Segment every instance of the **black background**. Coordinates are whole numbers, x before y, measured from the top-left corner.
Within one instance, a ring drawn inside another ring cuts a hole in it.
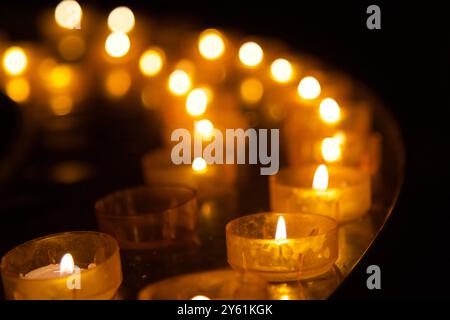
[[[360,298],[449,298],[448,289],[450,274],[450,211],[445,204],[450,200],[448,187],[450,174],[447,148],[450,147],[447,131],[450,122],[449,114],[450,34],[444,8],[432,2],[362,1],[302,1],[233,2],[159,1],[92,1],[88,3],[106,12],[118,5],[128,5],[135,11],[141,10],[153,15],[170,14],[188,16],[197,22],[200,27],[219,27],[236,29],[247,34],[273,36],[285,41],[291,47],[311,54],[332,64],[365,84],[376,93],[394,114],[403,132],[407,151],[407,163],[406,180],[397,206],[385,229],[363,261],[348,280],[334,295],[334,299]],[[34,27],[37,11],[44,7],[53,7],[58,1],[40,1],[32,4],[2,2],[0,9],[0,30],[6,31],[10,39],[35,39],[38,33]],[[2,234],[0,246],[2,250],[47,231],[44,227],[35,231],[31,223],[20,235],[14,227],[20,225],[15,222],[10,223],[6,217],[0,217]],[[367,291],[365,268],[371,264],[380,265],[382,272],[382,290]],[[382,14],[382,30],[368,30],[366,26],[366,7],[371,4],[379,4]],[[2,130],[11,122],[13,118],[1,117]]]

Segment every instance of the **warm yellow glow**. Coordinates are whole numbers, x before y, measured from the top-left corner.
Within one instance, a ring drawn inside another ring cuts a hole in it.
[[[60,264],[60,273],[61,275],[65,275],[72,274],[74,271],[75,266],[73,258],[71,254],[70,253],[66,253],[62,258]]]
[[[20,103],[25,102],[28,98],[30,94],[30,85],[28,81],[26,79],[22,78],[14,78],[7,81],[5,91],[6,89],[6,94],[14,101]]]
[[[84,54],[86,47],[85,43],[82,37],[75,35],[68,35],[61,39],[58,44],[58,50],[63,59],[70,61],[76,60],[80,58]]]
[[[272,63],[271,68],[271,74],[273,79],[277,82],[281,83],[285,83],[289,82],[292,78],[293,70],[291,63],[285,59],[277,59]]]
[[[121,57],[127,54],[130,48],[130,42],[129,38],[125,33],[121,32],[112,32],[107,38],[105,43],[105,47],[106,51],[110,56],[115,57]]]
[[[193,116],[198,116],[203,114],[206,110],[209,101],[208,100],[208,94],[206,89],[201,88],[197,88],[197,89],[192,90],[187,97],[186,102],[186,109],[189,114]]]
[[[225,48],[225,44],[221,33],[214,29],[208,29],[201,33],[199,39],[198,48],[201,55],[205,58],[209,60],[213,60],[217,59],[223,55]]]
[[[211,139],[211,138],[213,134],[214,127],[211,121],[206,119],[204,119],[199,121],[198,121],[196,125],[196,130],[202,137],[203,138],[207,140]]]
[[[178,95],[178,96],[186,94],[189,90],[191,86],[191,81],[189,76],[185,71],[181,70],[175,70],[169,77],[169,81],[168,83],[169,89],[174,95]]]
[[[105,88],[109,94],[115,97],[120,97],[126,94],[131,86],[131,77],[129,73],[124,69],[119,69],[113,71],[109,73],[106,79]]]
[[[48,84],[51,88],[56,89],[60,89],[68,87],[71,83],[73,79],[73,72],[70,66],[62,64],[56,66],[51,69],[49,74],[48,75]]]
[[[17,46],[9,47],[5,52],[3,56],[3,67],[6,72],[11,75],[18,75],[22,74],[25,70],[27,66],[28,60],[26,54],[22,48]]]
[[[321,119],[325,122],[332,124],[338,122],[340,119],[340,108],[338,104],[335,100],[330,98],[325,98],[320,104],[320,108],[319,108]]]
[[[112,10],[108,17],[108,26],[112,32],[120,32],[127,33],[133,29],[135,23],[135,19],[132,10],[125,6],[121,6],[116,8]]]
[[[191,300],[209,300],[211,299],[207,297],[202,295],[196,295],[198,296],[194,296]]]
[[[192,167],[195,172],[202,173],[206,171],[207,165],[206,161],[202,158],[201,157],[196,157],[192,163]]]
[[[55,19],[58,25],[64,28],[71,29],[79,29],[82,17],[82,10],[80,6],[77,1],[68,0],[64,0],[59,3],[56,8],[54,13]]]
[[[327,138],[323,139],[321,147],[322,155],[323,159],[328,162],[334,162],[340,160],[342,155],[341,146],[341,139],[334,137],[330,138]]]
[[[315,190],[323,191],[327,190],[328,186],[328,171],[326,165],[321,164],[317,169],[316,169],[313,180],[313,184],[312,185]]]
[[[259,79],[255,78],[248,78],[243,81],[240,86],[240,93],[243,100],[248,103],[252,104],[256,103],[260,101],[262,97],[264,92],[264,88],[262,83]]]
[[[317,98],[320,94],[321,90],[321,88],[320,84],[317,79],[311,76],[310,76],[303,78],[300,82],[297,89],[299,96],[305,99],[313,99]]]
[[[243,64],[248,67],[255,67],[259,65],[262,61],[263,59],[263,51],[262,49],[257,43],[253,42],[247,42],[240,47],[239,52],[239,58],[242,63]]]
[[[145,51],[141,56],[139,62],[139,67],[142,73],[147,76],[154,76],[160,72],[163,66],[164,62],[164,54],[162,50],[158,48],[153,48]]]
[[[66,95],[58,95],[51,97],[51,98],[49,102],[50,107],[52,111],[55,115],[62,116],[69,114],[72,110],[73,106],[73,100],[70,96]]]
[[[287,239],[287,235],[286,226],[285,220],[283,216],[281,216],[278,218],[275,236],[275,240],[280,241],[286,240]]]

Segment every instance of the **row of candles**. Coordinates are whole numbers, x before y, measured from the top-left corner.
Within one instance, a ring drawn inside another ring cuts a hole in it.
[[[107,23],[110,33],[105,39],[102,51],[106,56],[103,62],[104,87],[109,97],[115,99],[123,97],[134,87],[131,70],[138,69],[144,81],[135,86],[142,88],[140,95],[144,106],[157,109],[163,120],[165,147],[147,154],[142,161],[144,178],[151,187],[123,191],[101,200],[96,205],[98,222],[101,230],[114,236],[116,240],[102,233],[88,232],[65,233],[37,239],[15,248],[2,259],[2,277],[7,299],[88,299],[113,298],[122,281],[119,248],[144,250],[194,238],[197,224],[198,203],[233,188],[237,175],[236,165],[209,164],[201,157],[194,159],[191,165],[174,165],[170,159],[170,132],[174,129],[191,125],[196,120],[194,129],[207,141],[211,140],[214,128],[249,128],[249,120],[239,111],[265,110],[272,121],[282,125],[282,132],[287,142],[288,166],[269,179],[271,212],[248,215],[229,222],[226,228],[228,262],[236,270],[255,274],[269,282],[287,282],[313,278],[330,271],[338,257],[338,224],[355,220],[366,214],[371,208],[371,177],[378,173],[381,138],[372,132],[370,104],[351,101],[351,83],[347,79],[324,74],[293,57],[275,56],[269,66],[265,63],[272,55],[253,39],[243,43],[236,49],[232,38],[215,29],[208,29],[198,34],[194,59],[180,59],[170,71],[170,50],[155,46],[143,49],[137,60],[131,57],[132,39],[139,41],[133,32],[136,22],[133,12],[127,7],[118,7],[108,15]],[[36,87],[34,104],[49,104],[55,115],[62,116],[73,113],[74,102],[87,96],[90,83],[84,72],[92,63],[82,66],[80,61],[89,60],[86,41],[89,30],[83,33],[84,12],[76,1],[64,0],[55,8],[52,25],[46,19],[47,33],[57,43],[58,51],[65,63],[46,57],[38,64],[40,54],[15,45],[4,48],[2,59],[4,89],[7,95],[18,103],[31,103],[31,79]],[[148,212],[155,199],[166,199],[169,207]],[[146,212],[132,206],[143,201],[150,202]],[[335,96],[341,96],[346,107],[342,107]],[[178,184],[184,187],[168,187],[160,184]],[[75,288],[78,280],[82,283],[80,288]],[[304,77],[294,84],[302,72]],[[59,29],[53,32],[55,21]]]

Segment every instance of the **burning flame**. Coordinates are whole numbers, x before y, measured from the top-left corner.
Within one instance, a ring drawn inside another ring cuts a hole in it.
[[[73,258],[71,254],[70,253],[66,253],[62,258],[60,264],[60,273],[61,275],[68,274],[72,274],[74,271],[75,266]]]
[[[287,236],[286,229],[286,225],[285,220],[283,216],[281,216],[278,218],[276,231],[275,236],[275,240],[280,241],[286,240]]]
[[[194,297],[190,299],[193,300],[209,300],[211,299],[207,297],[202,295],[196,295],[198,296],[194,296]]]
[[[313,189],[323,191],[327,190],[328,186],[328,171],[326,166],[322,164],[316,169],[313,180],[313,184],[312,185]]]

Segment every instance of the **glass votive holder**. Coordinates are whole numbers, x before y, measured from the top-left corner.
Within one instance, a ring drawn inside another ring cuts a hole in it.
[[[157,185],[153,186],[131,188],[113,193],[97,201],[95,207],[97,219],[100,230],[114,236],[122,249],[161,249],[167,247],[189,246],[197,242],[196,228],[198,215],[196,193],[193,189],[184,186],[168,185]]]
[[[138,297],[139,300],[265,300],[269,298],[268,293],[268,283],[262,278],[252,274],[244,274],[232,270],[222,269],[200,272],[177,276],[154,283],[149,285],[140,291]]]
[[[7,253],[1,260],[1,272],[4,290],[6,299],[17,300],[62,300],[113,299],[122,281],[121,263],[117,241],[109,235],[97,232],[80,231],[78,232],[68,232],[51,235],[35,239],[18,246]]]
[[[332,218],[320,215],[303,213],[274,213],[268,212],[249,215],[238,218],[228,223],[226,227],[226,237],[228,262],[233,269],[240,271],[254,273],[271,282],[287,282],[313,278],[323,274],[331,269],[338,256],[338,235],[337,222]]]
[[[313,188],[313,180],[317,166],[308,166],[296,168],[287,167],[282,169],[275,175],[269,177],[270,201],[271,210],[279,212],[304,212],[305,210],[311,210],[315,213],[335,217],[340,222],[344,222],[356,219],[366,214],[371,209],[371,179],[369,174],[366,170],[345,166],[327,165],[328,175],[328,185],[326,190],[317,190]]]
[[[171,149],[158,149],[145,154],[142,160],[142,167],[144,179],[148,185],[153,185],[158,183],[171,184],[176,184],[185,185],[196,190],[198,199],[201,200],[221,196],[232,192],[237,178],[237,166],[230,164],[225,164],[221,165],[217,164],[207,165],[199,170],[190,164],[184,164],[176,165],[171,162]]]

